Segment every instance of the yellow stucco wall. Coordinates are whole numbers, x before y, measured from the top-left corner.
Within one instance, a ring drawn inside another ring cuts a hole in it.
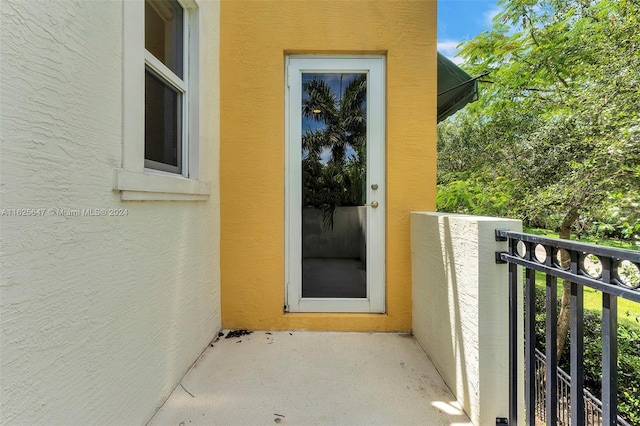
[[[410,211],[433,210],[435,205],[436,131],[436,0],[388,0],[292,1],[272,0],[258,1],[228,0],[221,3],[220,79],[221,85],[221,141],[220,174],[221,218],[221,289],[223,326],[227,328],[261,329],[295,329],[357,331],[407,331],[411,329],[411,278]],[[386,314],[318,314],[284,313],[285,201],[285,56],[290,53],[348,53],[385,54],[387,71],[386,139],[387,183],[387,265]]]

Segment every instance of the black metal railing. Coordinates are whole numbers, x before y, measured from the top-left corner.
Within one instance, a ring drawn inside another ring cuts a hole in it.
[[[556,349],[557,325],[557,278],[571,282],[570,352],[570,388],[567,401],[582,401],[584,393],[584,310],[583,287],[592,288],[602,292],[602,422],[606,425],[616,425],[618,417],[617,408],[617,297],[640,302],[640,283],[637,276],[640,266],[640,252],[618,249],[503,230],[496,230],[496,241],[508,241],[509,251],[496,253],[496,262],[509,264],[510,406],[509,424],[517,425],[518,407],[518,337],[522,331],[518,323],[518,282],[519,266],[525,267],[525,326],[525,420],[528,425],[536,425],[536,382],[535,301],[536,271],[544,273],[546,282],[545,395],[552,397],[558,395],[558,382]],[[570,412],[570,424],[576,426],[585,425],[585,405],[573,403]],[[558,424],[558,403],[544,404],[546,425]]]
[[[546,413],[546,403],[556,403],[557,417],[556,425],[563,426],[571,424],[571,377],[561,368],[557,366],[557,380],[558,386],[555,398],[546,398],[546,358],[544,354],[536,348],[535,351],[536,362],[535,369],[536,384],[535,389],[535,415],[536,419],[545,419]],[[603,420],[602,403],[599,399],[586,389],[583,389],[583,395],[584,413],[585,421],[584,425],[589,426],[599,426],[604,424]],[[619,426],[631,426],[628,422],[618,415],[617,422]]]

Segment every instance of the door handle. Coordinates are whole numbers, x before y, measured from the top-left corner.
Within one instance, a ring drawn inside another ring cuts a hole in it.
[[[377,208],[379,205],[380,204],[376,201],[371,201],[373,202],[364,205],[364,206],[368,206],[373,208]]]

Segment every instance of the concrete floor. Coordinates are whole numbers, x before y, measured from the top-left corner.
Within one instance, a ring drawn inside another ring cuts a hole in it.
[[[433,366],[412,336],[392,334],[305,332],[255,332],[251,335],[219,340],[206,350],[151,421],[150,425],[317,425],[471,425]]]

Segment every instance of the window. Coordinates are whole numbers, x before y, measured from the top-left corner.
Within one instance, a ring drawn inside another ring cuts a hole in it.
[[[116,170],[115,189],[120,191],[123,200],[206,200],[209,194],[209,184],[199,180],[200,151],[199,128],[199,11],[197,0],[136,0],[123,2],[123,146],[122,167]]]
[[[145,167],[176,173],[180,173],[188,167],[183,167],[186,156],[182,156],[187,146],[188,135],[184,129],[187,118],[188,83],[185,78],[186,74],[185,69],[189,59],[184,57],[188,51],[188,35],[185,36],[188,25],[185,12],[177,0],[145,0]]]

